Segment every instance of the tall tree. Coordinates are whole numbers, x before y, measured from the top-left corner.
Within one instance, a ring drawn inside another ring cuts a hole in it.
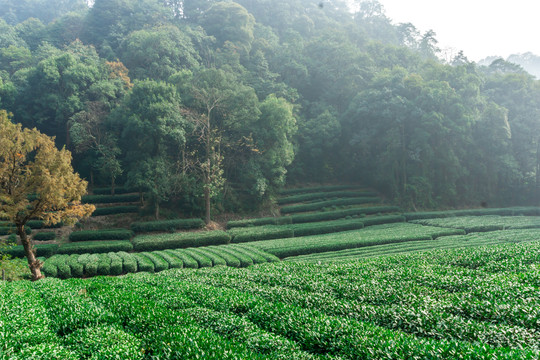
[[[60,151],[56,148],[53,140],[35,129],[22,129],[21,124],[13,124],[5,111],[0,111],[0,216],[5,217],[15,224],[27,258],[33,281],[42,278],[40,270],[42,264],[36,257],[32,239],[28,237],[25,231],[25,226],[29,220],[35,218],[44,219],[47,224],[55,224],[62,221],[68,224],[73,224],[79,219],[90,215],[95,208],[93,205],[80,205],[81,196],[86,193],[87,183],[74,173],[71,163],[71,153],[64,148]]]

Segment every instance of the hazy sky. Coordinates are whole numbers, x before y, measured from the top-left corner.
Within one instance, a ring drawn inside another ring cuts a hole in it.
[[[453,48],[464,51],[469,60],[477,61],[489,56],[501,56],[506,58],[509,54],[531,52],[540,56],[540,3],[536,0],[452,0],[378,0],[384,7],[387,16],[392,19],[395,24],[411,22],[422,33],[430,29],[436,32],[440,48]]]

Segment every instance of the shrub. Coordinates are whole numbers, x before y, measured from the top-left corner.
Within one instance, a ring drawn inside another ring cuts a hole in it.
[[[138,194],[124,194],[120,195],[86,195],[81,198],[82,203],[98,204],[111,203],[122,203],[137,202],[141,199]]]
[[[240,247],[235,247],[234,250],[252,259],[253,263],[256,264],[265,263],[267,262],[266,258],[256,253],[251,251],[248,249]]]
[[[97,254],[98,258],[97,269],[97,274],[100,275],[110,275],[110,271],[111,263],[112,259],[107,255],[109,254]]]
[[[184,249],[183,251],[197,261],[198,265],[199,268],[206,267],[212,267],[213,265],[212,260],[207,256],[198,252],[194,251],[191,251],[194,249]]]
[[[177,256],[171,253],[169,253],[165,251],[156,251],[152,253],[156,255],[157,255],[164,259],[168,264],[170,269],[175,268],[182,268],[183,266],[183,261]]]
[[[206,225],[202,219],[175,219],[173,220],[154,221],[146,222],[135,222],[131,224],[131,228],[134,232],[138,233],[155,232],[162,232],[166,231],[170,232],[181,229],[196,229],[204,227]]]
[[[238,251],[234,247],[230,246],[220,246],[219,249],[224,252],[229,254],[237,258],[240,262],[240,266],[243,267],[247,267],[253,265],[253,260],[249,257],[242,253]]]
[[[0,228],[0,236],[4,235],[17,234],[18,236],[17,229],[15,226],[3,226],[1,227]],[[28,226],[25,226],[25,233],[27,234],[31,234],[32,230],[32,228]]]
[[[69,236],[69,240],[73,242],[85,241],[104,240],[130,240],[133,236],[133,232],[129,230],[125,229],[106,229],[102,230],[92,230],[80,231],[72,232]]]
[[[186,253],[182,250],[164,250],[164,252],[168,253],[174,256],[177,256],[183,263],[183,267],[186,268],[199,268],[198,263],[193,257]]]
[[[74,254],[73,255],[69,255],[66,261],[69,266],[71,270],[71,273],[73,277],[83,277],[84,273],[84,265],[79,262],[78,259],[80,255]]]
[[[192,252],[208,257],[212,262],[212,266],[218,266],[223,265],[221,266],[226,266],[227,264],[226,260],[222,257],[218,255],[211,251],[207,251],[206,248],[200,248],[198,249],[192,248],[188,251]]]
[[[165,259],[154,253],[148,252],[142,253],[142,256],[143,255],[150,259],[154,265],[154,271],[157,272],[169,269],[169,265],[167,261]]]
[[[133,254],[134,257],[137,261],[138,268],[138,272],[151,272],[153,273],[155,268],[153,262],[147,257],[140,253],[137,253]]]
[[[90,277],[93,276],[97,275],[99,258],[96,254],[83,254],[79,256],[78,260],[84,267],[84,271],[85,275]]]
[[[282,214],[304,212],[320,210],[326,207],[334,206],[357,205],[362,204],[379,202],[381,200],[379,198],[371,197],[359,197],[355,198],[345,198],[304,204],[285,206],[280,209]]]
[[[309,214],[296,214],[290,216],[293,224],[302,223],[323,221],[334,220],[348,217],[349,216],[368,215],[372,214],[394,212],[399,212],[401,208],[394,206],[375,206],[371,207],[358,207],[347,209],[326,212],[322,212]]]
[[[122,265],[123,273],[133,273],[137,272],[138,267],[136,258],[133,255],[123,251],[121,251],[116,253],[122,260]]]
[[[117,214],[132,213],[136,213],[140,210],[138,206],[114,206],[112,207],[106,207],[98,208],[93,212],[91,216],[97,216],[112,215]]]
[[[227,224],[227,229],[238,227],[263,226],[261,225],[283,225],[292,223],[291,217],[268,217],[264,218],[246,219],[242,220],[230,221]]]
[[[115,195],[126,194],[135,193],[139,191],[138,189],[125,187],[115,187]],[[111,195],[111,187],[105,187],[101,188],[94,188],[91,192],[95,195]]]
[[[57,244],[43,244],[41,245],[35,245],[36,251],[36,256],[43,257],[47,258],[52,256],[57,253],[58,249],[59,248]],[[24,258],[25,254],[24,249],[22,245],[18,245],[7,249],[3,250],[4,253],[13,257],[20,258]]]
[[[306,193],[317,192],[322,192],[337,191],[341,190],[352,189],[356,187],[353,185],[330,185],[326,186],[316,186],[310,187],[296,188],[284,189],[280,191],[280,195],[289,195]]]
[[[97,253],[104,253],[113,252],[124,251],[128,252],[133,250],[133,246],[130,241],[122,240],[116,241],[94,241],[71,243],[64,244],[58,248],[57,254],[74,254]]]
[[[287,238],[295,236],[293,230],[289,228],[285,226],[267,226],[243,228],[236,228],[228,231],[232,238],[231,242],[235,243],[239,243],[272,239],[281,238]]]
[[[56,237],[56,233],[54,232],[40,232],[35,234],[34,234],[32,238],[36,241],[45,241],[54,240]]]
[[[345,191],[341,191],[321,192],[305,193],[279,198],[277,202],[279,206],[280,205],[304,202],[308,201],[329,199],[334,198],[357,197],[376,197],[378,193],[371,191]]]
[[[170,249],[181,248],[207,246],[211,245],[226,244],[230,242],[230,235],[223,231],[211,231],[207,232],[187,233],[162,234],[152,235],[142,235],[136,236],[133,240],[133,246],[136,251],[146,251]]]
[[[234,267],[240,267],[241,264],[239,259],[233,255],[224,251],[222,251],[221,246],[217,247],[211,247],[207,247],[206,246],[205,251],[210,252],[219,256],[225,260],[227,265],[227,266]]]
[[[238,248],[247,250],[262,257],[266,259],[267,262],[279,262],[280,260],[277,256],[261,250],[257,248],[245,245],[241,244],[243,245],[232,245],[233,248]]]
[[[119,275],[123,273],[123,261],[121,257],[120,258],[119,253],[110,252],[106,255],[111,259],[110,268],[110,275]]]

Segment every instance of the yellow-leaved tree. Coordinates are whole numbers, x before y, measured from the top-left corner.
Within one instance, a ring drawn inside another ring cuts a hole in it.
[[[45,223],[50,225],[63,222],[67,225],[74,224],[77,220],[89,216],[96,208],[92,205],[80,204],[81,196],[86,193],[87,182],[81,179],[71,166],[71,153],[64,148],[59,151],[56,147],[53,138],[41,133],[36,129],[22,129],[22,125],[12,123],[6,111],[0,109],[0,218],[6,218],[14,224],[21,239],[32,275],[32,280],[37,280],[43,277],[40,270],[42,263],[37,259],[32,239],[25,233],[25,226],[29,219],[43,219]]]

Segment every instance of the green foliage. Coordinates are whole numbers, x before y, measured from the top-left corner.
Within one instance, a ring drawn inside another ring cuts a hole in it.
[[[100,240],[130,240],[133,236],[133,232],[129,230],[125,229],[103,229],[99,230],[92,230],[78,231],[72,232],[69,236],[69,240],[73,242],[87,241]]]
[[[540,219],[536,216],[465,216],[457,217],[414,220],[410,222],[431,226],[436,226],[463,229],[468,233],[473,232],[480,232],[510,229],[521,229],[540,228]]]
[[[227,227],[228,229],[240,227],[260,226],[265,225],[277,225],[292,224],[291,217],[267,217],[265,218],[259,218],[249,219],[237,220],[227,221]]]
[[[49,257],[57,253],[59,246],[56,244],[43,244],[35,246],[36,250],[36,256],[41,257]],[[18,258],[23,258],[26,256],[22,245],[18,245],[4,250],[2,252],[13,257]]]
[[[307,214],[295,214],[290,216],[291,220],[293,224],[306,223],[312,222],[333,220],[345,218],[349,216],[353,217],[358,216],[378,214],[393,212],[399,212],[400,208],[396,206],[368,206],[364,207],[355,207],[347,209]]]
[[[137,202],[141,200],[138,194],[122,194],[120,195],[86,195],[81,198],[83,203],[97,204],[101,204],[105,203],[107,204],[116,203],[122,203]]]
[[[139,211],[139,207],[137,206],[112,206],[110,207],[104,207],[98,208],[93,212],[91,216],[96,216],[113,215],[117,214],[134,213],[138,213]]]
[[[278,199],[277,203],[280,205],[295,203],[305,202],[310,201],[317,201],[326,200],[334,198],[357,197],[376,197],[378,196],[375,192],[371,191],[353,191],[349,190],[347,191],[341,190],[343,191],[334,191],[306,193],[301,194],[282,197]]]
[[[320,210],[327,207],[332,207],[353,205],[368,204],[380,202],[380,198],[374,197],[357,197],[353,198],[343,198],[339,199],[322,201],[304,204],[293,205],[285,206],[280,209],[281,213],[284,214],[314,211]]]
[[[57,251],[58,254],[73,254],[96,253],[107,253],[113,251],[124,251],[128,252],[133,250],[133,246],[130,241],[122,240],[115,240],[113,241],[84,241],[73,243],[67,243],[60,246]]]
[[[175,219],[171,220],[156,221],[142,222],[135,222],[131,223],[131,229],[136,233],[159,232],[166,232],[164,231],[172,232],[176,230],[198,229],[204,227],[204,221],[200,219]]]
[[[56,237],[56,233],[54,232],[38,232],[33,235],[32,238],[35,241],[45,241],[54,240]]]
[[[207,232],[182,233],[147,235],[142,235],[136,236],[133,240],[133,246],[136,251],[142,251],[157,250],[181,248],[207,246],[211,245],[226,244],[230,242],[230,235],[222,231],[209,231]]]
[[[128,194],[136,192],[139,190],[120,186],[114,188],[114,193],[117,195],[124,194]],[[99,188],[94,188],[92,191],[94,195],[111,195],[112,189],[111,187],[101,187]]]

